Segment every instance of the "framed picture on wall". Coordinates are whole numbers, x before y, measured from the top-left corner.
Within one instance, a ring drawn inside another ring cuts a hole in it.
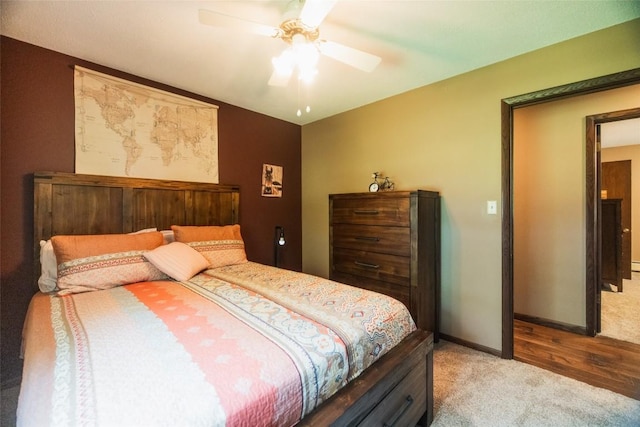
[[[269,164],[263,164],[262,179],[262,196],[267,197],[282,197],[283,185],[283,167]]]

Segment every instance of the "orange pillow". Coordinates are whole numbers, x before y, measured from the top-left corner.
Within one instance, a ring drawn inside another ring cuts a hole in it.
[[[174,233],[175,241],[177,241],[185,243],[198,241],[219,240],[242,240],[239,223],[234,225],[220,226],[182,226],[172,225],[171,228]]]
[[[114,234],[92,235],[65,235],[53,236],[51,239],[58,264],[66,262],[70,260],[111,253],[139,250],[151,250],[163,244],[163,235],[159,232],[147,232],[138,234]]]
[[[226,226],[182,226],[172,225],[171,228],[174,231],[175,241],[185,243],[197,250],[209,261],[209,268],[213,268],[247,262],[246,252],[240,230],[240,225],[235,224]]]
[[[57,259],[58,287],[61,294],[99,290],[136,282],[166,279],[166,275],[159,270],[143,257],[143,253],[162,245],[163,239],[161,232],[150,232],[138,234],[70,235],[52,236],[51,241]]]

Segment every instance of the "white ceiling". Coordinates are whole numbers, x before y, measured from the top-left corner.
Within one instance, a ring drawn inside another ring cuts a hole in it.
[[[301,125],[565,40],[640,17],[640,1],[595,0],[535,1],[418,1],[339,1],[320,27],[321,37],[380,56],[383,61],[372,73],[365,73],[323,56],[318,66],[319,73],[312,87],[299,91],[295,79],[286,87],[267,86],[271,73],[271,58],[278,55],[286,46],[281,40],[202,25],[198,19],[198,9],[205,9],[278,27],[288,1],[1,1],[0,5],[2,17],[1,31],[3,35],[212,98],[227,103]],[[311,112],[296,117],[298,105],[311,105]]]

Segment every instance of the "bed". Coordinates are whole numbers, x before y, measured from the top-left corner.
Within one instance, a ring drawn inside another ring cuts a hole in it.
[[[416,329],[407,309],[395,299],[314,276],[254,263],[245,258],[239,224],[239,188],[235,186],[57,173],[34,174],[34,271],[50,269],[51,255],[45,248],[49,243],[57,256],[57,287],[48,293],[38,292],[31,301],[23,333],[24,370],[18,408],[18,425],[277,425],[430,425],[433,408],[433,334]]]

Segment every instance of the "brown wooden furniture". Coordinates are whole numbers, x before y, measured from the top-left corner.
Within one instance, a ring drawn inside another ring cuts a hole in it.
[[[619,160],[613,161],[601,162],[601,183],[600,190],[606,192],[606,199],[621,199],[621,207],[621,257],[622,279],[632,280],[632,209],[633,203],[632,160]]]
[[[300,426],[412,426],[418,424],[426,427],[431,424],[433,417],[433,339],[433,334],[418,329],[393,350],[388,353],[356,379],[339,391],[328,401],[302,420]],[[424,364],[425,352],[427,360]]]
[[[238,186],[86,175],[66,173],[39,172],[34,174],[34,246],[36,281],[40,271],[39,258],[39,241],[48,239],[55,234],[89,234],[122,233],[153,227],[167,230],[172,224],[187,225],[225,225],[239,222],[239,190]],[[303,419],[302,425],[371,425],[375,420],[379,426],[381,420],[396,421],[396,425],[413,425],[420,419],[422,425],[429,425],[433,417],[433,334],[419,330],[411,334],[353,381]]]
[[[602,199],[601,204],[601,274],[603,283],[609,283],[616,286],[618,292],[622,292],[623,288],[623,268],[622,239],[623,235],[622,226],[622,199]]]
[[[440,201],[438,192],[419,190],[372,193],[334,194],[329,196],[330,216],[330,279],[383,293],[402,301],[410,310],[418,328],[433,332],[435,341],[439,339],[440,277]]]

